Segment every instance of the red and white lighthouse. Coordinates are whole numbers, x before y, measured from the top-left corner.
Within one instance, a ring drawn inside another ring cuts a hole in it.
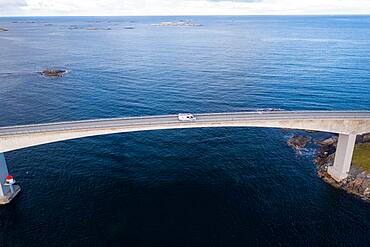
[[[6,178],[5,183],[4,185],[8,185],[9,186],[12,193],[14,193],[14,188],[13,186],[15,183],[16,182],[12,175],[8,175]]]
[[[6,178],[5,184],[8,185],[12,185],[16,182],[15,181],[12,175],[8,175]]]

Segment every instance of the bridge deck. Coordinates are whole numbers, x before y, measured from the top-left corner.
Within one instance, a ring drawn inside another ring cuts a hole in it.
[[[106,119],[85,120],[79,121],[60,122],[43,124],[25,125],[5,127],[0,127],[0,137],[21,134],[38,133],[58,131],[79,130],[90,129],[125,127],[147,125],[173,124],[181,122],[177,119],[177,115],[158,115],[160,116],[133,117]],[[370,120],[370,111],[296,111],[292,112],[280,111],[259,111],[255,112],[243,112],[221,113],[199,114],[195,114],[196,118],[194,122],[198,123],[239,121],[276,121],[299,120]]]

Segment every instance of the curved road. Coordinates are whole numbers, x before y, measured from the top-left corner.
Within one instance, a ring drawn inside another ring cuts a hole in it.
[[[0,137],[23,134],[40,133],[59,131],[80,130],[89,129],[87,130],[106,128],[128,127],[150,125],[186,124],[193,125],[197,123],[235,122],[236,121],[266,121],[309,120],[307,121],[316,120],[370,120],[370,111],[285,111],[259,111],[255,112],[243,112],[221,113],[195,114],[196,120],[192,121],[179,121],[176,115],[165,115],[141,117],[134,117],[120,118],[87,120],[51,123],[43,124],[25,125],[6,127],[0,127]]]
[[[179,121],[176,115],[167,115],[140,117],[133,117],[109,119],[102,119],[41,124],[4,127],[0,127],[0,153],[43,144],[85,137],[118,133],[165,129],[198,128],[221,127],[258,127],[283,128],[309,130],[356,135],[370,132],[370,111],[294,111],[290,112],[284,111],[259,111],[253,112],[214,113],[206,114],[195,114],[196,120],[192,121]]]

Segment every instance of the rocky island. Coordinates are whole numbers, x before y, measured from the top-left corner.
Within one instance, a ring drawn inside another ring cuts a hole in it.
[[[60,77],[64,76],[64,74],[68,71],[64,70],[54,70],[47,69],[43,70],[40,74],[47,77]]]
[[[113,30],[109,27],[105,28],[93,27],[88,27],[83,29],[91,31],[104,30]]]
[[[86,30],[90,31],[107,30],[112,30],[112,28],[108,27],[97,27],[91,26],[85,27],[76,25],[72,25],[67,28],[70,30]]]
[[[151,24],[154,26],[159,26],[176,27],[195,27],[202,26],[201,24],[195,23],[191,21],[187,21],[181,20],[177,22],[161,22],[157,24]]]
[[[317,141],[314,142],[318,148],[315,155],[314,162],[315,163],[318,176],[328,183],[335,187],[357,196],[365,200],[370,202],[370,134],[365,134],[357,138],[352,161],[352,165],[347,178],[339,182],[335,181],[327,172],[328,168],[334,164],[334,161],[338,137],[334,135],[332,137]],[[299,150],[312,140],[310,136],[293,135],[288,141],[288,145],[294,148],[295,150]]]

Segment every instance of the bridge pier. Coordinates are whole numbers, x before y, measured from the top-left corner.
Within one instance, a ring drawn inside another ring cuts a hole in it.
[[[345,134],[339,134],[339,138],[338,140],[336,152],[335,154],[334,165],[328,168],[328,173],[332,178],[338,182],[339,182],[344,179],[347,178],[350,168],[352,160],[352,157],[356,139],[356,135],[354,134],[347,135]]]
[[[12,185],[13,187],[13,191],[10,185],[5,185],[6,177],[9,175],[4,153],[0,153],[0,204],[6,204],[10,202],[19,192],[20,190],[20,186],[18,185]]]

